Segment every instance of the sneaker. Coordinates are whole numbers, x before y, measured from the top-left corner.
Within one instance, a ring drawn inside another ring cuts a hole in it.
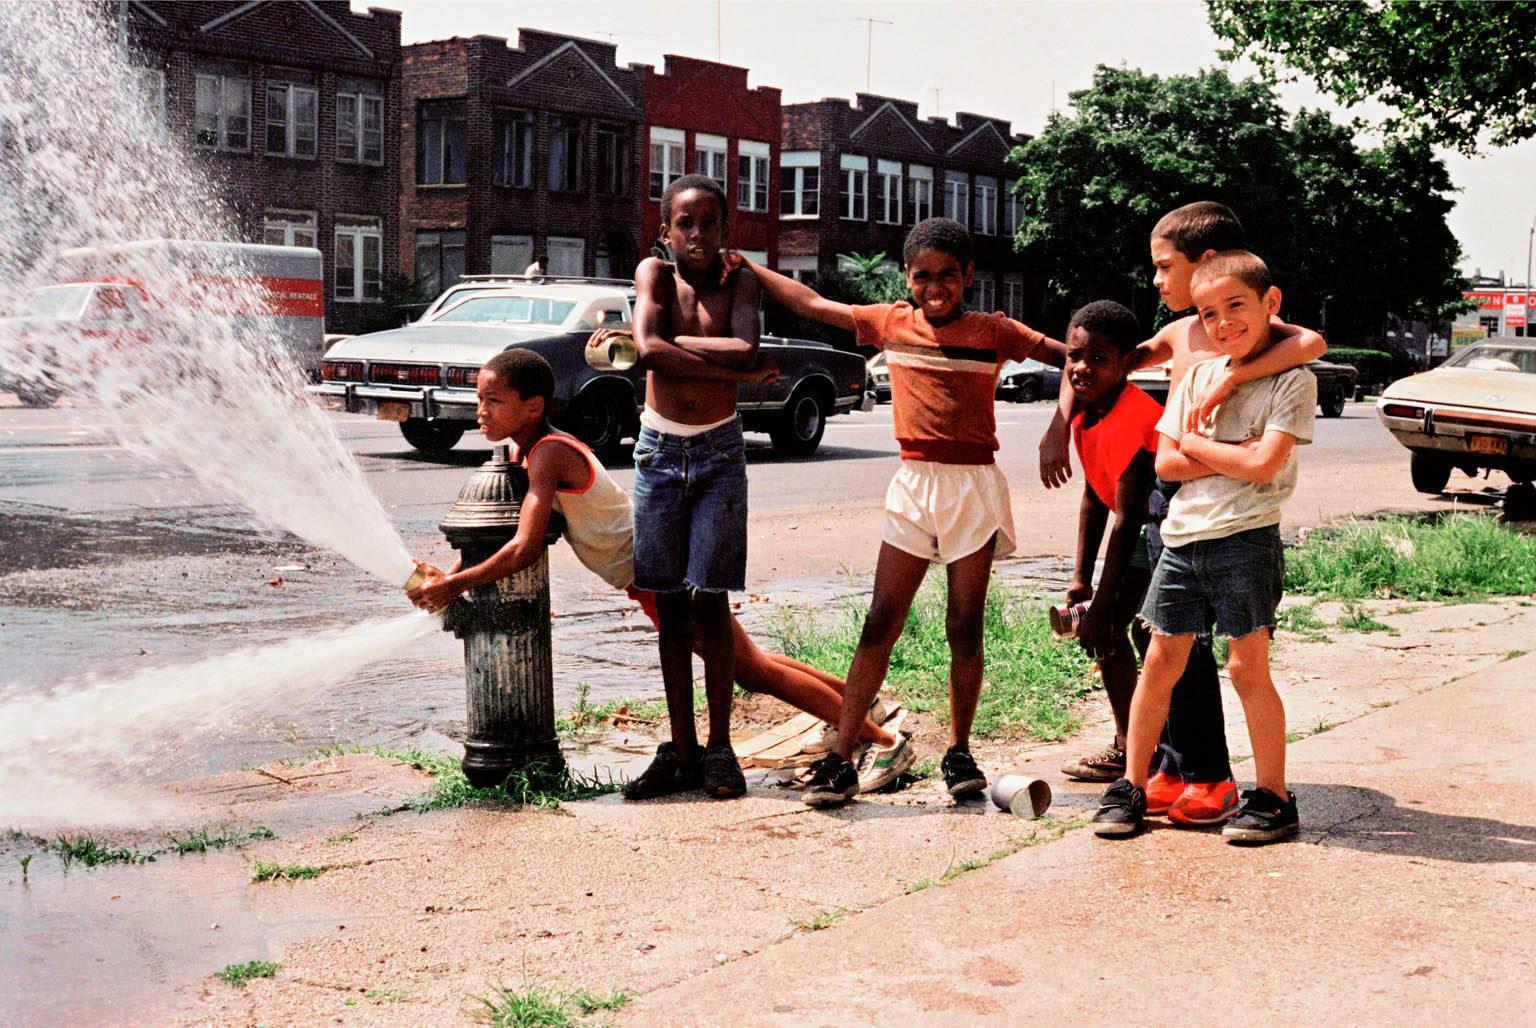
[[[659,744],[656,755],[651,764],[640,776],[625,783],[621,790],[623,797],[629,800],[649,799],[699,788],[702,783],[702,767],[698,760],[684,762],[679,756],[673,742]]]
[[[1243,792],[1241,806],[1236,816],[1222,828],[1222,835],[1233,843],[1268,843],[1293,834],[1298,830],[1299,820],[1294,794],[1289,792],[1284,800],[1266,789],[1257,788]]]
[[[1060,772],[1072,780],[1094,782],[1113,782],[1124,777],[1125,771],[1125,752],[1111,744],[1100,751],[1074,761],[1070,761],[1061,767]]]
[[[836,725],[823,722],[820,734],[802,747],[801,753],[816,754],[829,752],[836,749],[839,733]],[[875,724],[883,726],[892,718],[903,712],[901,704],[895,701],[886,701],[878,695],[870,702],[867,718]]]
[[[969,751],[952,745],[946,752],[941,762],[941,769],[947,790],[951,796],[959,799],[973,796],[983,792],[987,787],[987,777],[980,771]]]
[[[816,807],[840,806],[859,792],[858,774],[855,766],[835,753],[830,753],[812,766],[812,777],[803,790],[802,799],[806,805]]]
[[[705,747],[702,762],[702,783],[704,791],[713,798],[721,799],[741,797],[746,791],[746,782],[738,760],[729,743]]]
[[[1147,807],[1145,792],[1122,777],[1113,783],[1103,795],[1100,806],[1092,820],[1094,833],[1102,837],[1132,835],[1142,827]]]
[[[1178,777],[1158,771],[1149,777],[1145,790],[1146,814],[1152,816],[1168,813],[1171,808],[1179,799],[1186,789],[1186,784]]]
[[[1237,787],[1230,779],[1216,782],[1193,782],[1186,785],[1182,793],[1167,810],[1169,821],[1177,824],[1197,826],[1221,824],[1233,817],[1238,811],[1239,799]],[[1149,783],[1149,809],[1151,804]]]
[[[893,732],[895,739],[893,745],[884,748],[873,742],[868,746],[857,765],[859,789],[860,793],[869,793],[888,786],[915,763],[916,757],[907,735],[898,726]]]

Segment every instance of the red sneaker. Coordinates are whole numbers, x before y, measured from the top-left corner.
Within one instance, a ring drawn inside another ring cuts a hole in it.
[[[1148,779],[1145,790],[1146,804],[1146,814],[1150,816],[1166,814],[1183,793],[1186,787],[1185,783],[1179,778],[1159,771],[1152,774]]]
[[[1239,794],[1234,782],[1226,780],[1212,783],[1189,783],[1167,811],[1168,819],[1175,824],[1196,826],[1221,824],[1233,817],[1239,809]]]

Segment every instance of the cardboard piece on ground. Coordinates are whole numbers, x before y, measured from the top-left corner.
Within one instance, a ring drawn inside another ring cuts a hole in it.
[[[801,713],[758,734],[739,741],[732,741],[741,766],[772,768],[801,753],[803,749],[820,731],[822,722],[812,714]]]

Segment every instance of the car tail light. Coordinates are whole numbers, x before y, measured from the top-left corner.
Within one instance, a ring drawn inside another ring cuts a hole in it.
[[[445,386],[460,388],[475,388],[478,374],[481,369],[477,366],[451,366],[446,367],[444,379]]]
[[[329,381],[362,381],[364,377],[363,372],[363,363],[356,361],[322,361],[321,366],[321,379]]]
[[[378,384],[417,386],[434,386],[440,384],[442,373],[438,365],[425,365],[382,363],[376,362],[370,366],[370,380]]]
[[[1391,417],[1418,420],[1422,420],[1426,412],[1424,407],[1400,403],[1388,403],[1382,406],[1383,415]]]

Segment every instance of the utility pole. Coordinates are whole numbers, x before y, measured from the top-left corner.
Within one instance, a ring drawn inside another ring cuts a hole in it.
[[[895,22],[867,17],[854,19],[866,21],[866,93],[871,92],[872,42],[873,24],[880,24],[890,26]]]
[[[1528,338],[1532,336],[1532,247],[1536,240],[1536,215],[1533,219],[1528,235],[1528,242],[1525,307],[1525,325],[1523,331],[1524,336]]]
[[[715,9],[716,19],[716,58],[717,62],[723,61],[721,38],[722,40],[721,25],[722,19],[721,4],[721,0],[716,0]]]

